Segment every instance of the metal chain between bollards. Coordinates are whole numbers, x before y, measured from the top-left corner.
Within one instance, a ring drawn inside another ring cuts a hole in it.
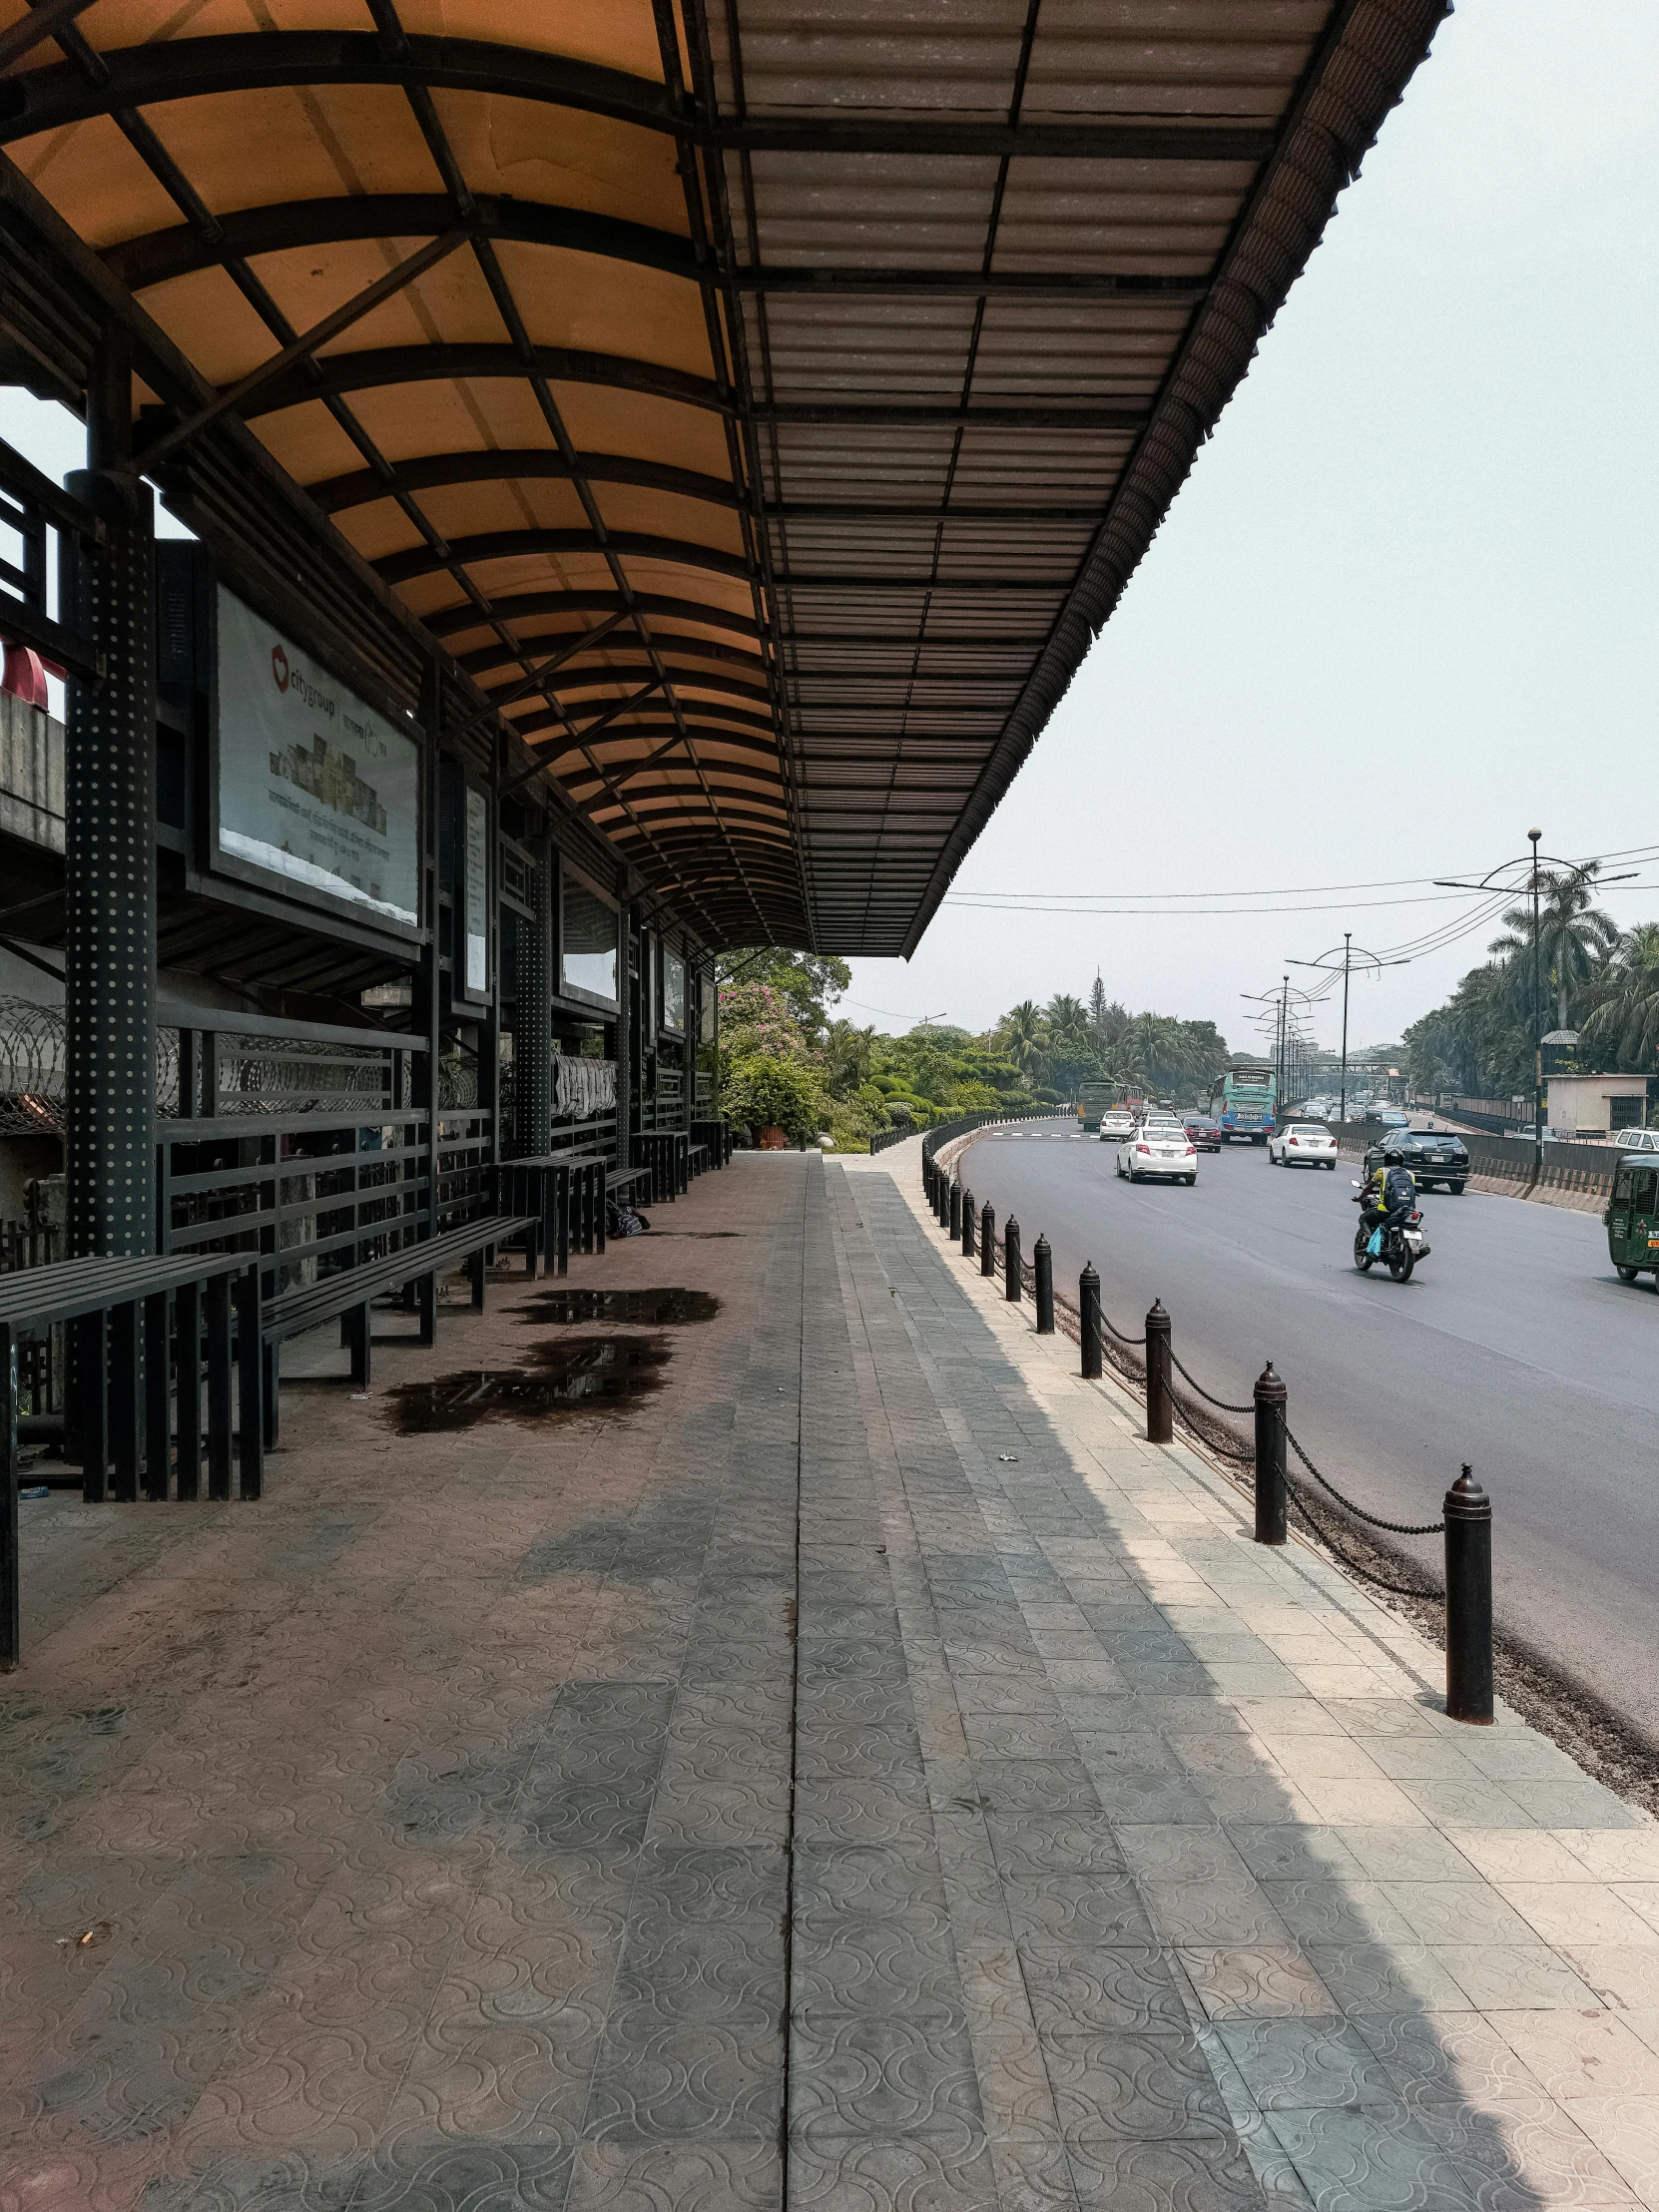
[[[1444,1518],[1432,1524],[1397,1524],[1386,1521],[1359,1506],[1346,1496],[1319,1470],[1290,1429],[1287,1421],[1285,1428],[1286,1438],[1306,1469],[1323,1488],[1357,1519],[1392,1534],[1408,1536],[1421,1536],[1444,1533],[1445,1528]]]
[[[1170,1356],[1172,1364],[1198,1394],[1202,1398],[1215,1407],[1228,1412],[1242,1415],[1254,1412],[1254,1402],[1238,1404],[1217,1398],[1200,1384],[1171,1349]]]
[[[1144,1347],[1147,1341],[1145,1335],[1131,1336],[1119,1330],[1112,1324],[1102,1308],[1100,1314],[1101,1323],[1114,1339],[1123,1344],[1134,1347]]]
[[[1287,1486],[1290,1501],[1338,1562],[1361,1579],[1388,1593],[1418,1599],[1440,1599],[1444,1591],[1431,1585],[1426,1588],[1393,1582],[1365,1566],[1338,1542],[1327,1525],[1309,1508],[1299,1484],[1288,1481]]]

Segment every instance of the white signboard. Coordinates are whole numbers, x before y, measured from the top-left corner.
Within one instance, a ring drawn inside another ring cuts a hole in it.
[[[484,795],[468,786],[465,801],[464,898],[465,912],[465,993],[479,999],[488,992],[488,890],[489,884],[488,804]]]
[[[219,848],[223,855],[279,876],[291,892],[324,892],[385,918],[410,925],[418,923],[419,757],[417,744],[221,586],[218,593],[219,697]]]

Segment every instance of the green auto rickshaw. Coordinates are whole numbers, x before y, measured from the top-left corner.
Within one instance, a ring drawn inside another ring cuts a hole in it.
[[[1622,1282],[1633,1283],[1642,1272],[1659,1274],[1659,1166],[1628,1159],[1621,1161],[1616,1169],[1611,1202],[1601,1217],[1608,1232],[1610,1257]]]

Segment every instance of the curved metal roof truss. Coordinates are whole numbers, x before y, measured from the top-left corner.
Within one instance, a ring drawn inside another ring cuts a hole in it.
[[[0,0],[0,197],[11,221],[35,194],[139,305],[206,395],[194,414],[171,387],[138,391],[140,448],[167,487],[213,422],[241,422],[360,565],[475,687],[466,727],[497,722],[509,788],[550,776],[660,896],[730,942],[765,937],[843,953],[906,953],[1067,686],[1444,10],[1444,0],[1127,0],[1108,9],[1019,0],[872,13],[858,0],[794,10],[770,0],[584,0],[504,10],[497,0],[215,0],[168,15],[149,0]]]

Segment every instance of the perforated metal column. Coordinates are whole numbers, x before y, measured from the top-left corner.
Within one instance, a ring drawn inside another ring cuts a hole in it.
[[[107,541],[78,563],[78,626],[91,635],[105,662],[102,684],[69,683],[66,750],[66,1085],[68,1249],[71,1256],[149,1254],[158,1250],[156,1163],[156,990],[155,698],[151,602],[153,522],[151,492],[135,477],[97,467],[70,476],[69,489],[104,521]]]
[[[527,1157],[545,1155],[550,1148],[552,1124],[551,1011],[553,886],[550,878],[555,856],[544,847],[531,874],[535,919],[517,929],[517,1006],[514,1048],[519,1152]]]
[[[616,1118],[618,1167],[632,1167],[633,1092],[634,1072],[632,1029],[634,998],[632,980],[633,929],[631,904],[624,897],[617,915],[618,949],[618,1014],[616,1028]]]

